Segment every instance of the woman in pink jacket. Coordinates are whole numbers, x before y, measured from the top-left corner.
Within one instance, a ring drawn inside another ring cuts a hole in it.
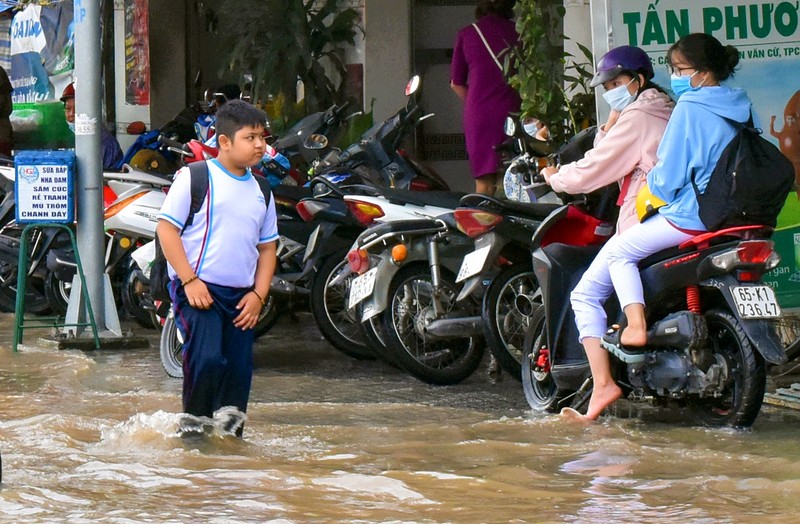
[[[596,74],[590,85],[594,87],[602,84],[606,91],[602,96],[611,107],[609,119],[598,131],[595,141],[595,147],[587,153],[583,159],[557,168],[548,167],[541,172],[554,191],[572,194],[587,193],[615,182],[620,183],[621,189],[618,203],[621,207],[617,225],[617,234],[638,222],[636,210],[636,196],[646,181],[646,175],[657,162],[656,152],[675,104],[662,89],[651,82],[654,72],[650,58],[643,50],[632,46],[622,46],[612,50],[602,57],[598,65]]]

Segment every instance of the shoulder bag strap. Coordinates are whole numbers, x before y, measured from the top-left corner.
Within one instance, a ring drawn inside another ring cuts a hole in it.
[[[489,45],[485,37],[475,22],[471,25],[474,27],[486,48],[502,73],[503,67],[499,61],[497,57]]]

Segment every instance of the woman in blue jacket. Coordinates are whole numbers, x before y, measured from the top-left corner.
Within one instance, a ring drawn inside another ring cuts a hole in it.
[[[693,172],[700,191],[704,191],[713,170],[723,150],[735,135],[736,129],[727,119],[743,123],[748,121],[752,114],[751,102],[743,90],[720,85],[732,75],[739,61],[738,51],[733,46],[724,46],[712,36],[696,32],[681,39],[668,50],[667,62],[672,74],[671,86],[677,102],[657,152],[658,162],[646,177],[652,193],[666,203],[654,216],[614,237],[604,246],[570,296],[581,341],[587,354],[593,378],[593,390],[587,413],[583,416],[568,408],[561,413],[573,418],[594,420],[611,404],[619,398],[622,392],[612,378],[609,356],[605,348],[621,345],[630,347],[646,345],[646,325],[642,285],[637,262],[656,252],[677,245],[706,230],[699,217],[698,205],[691,181]],[[619,332],[604,335],[608,325],[603,303],[615,291],[627,320],[626,327]]]

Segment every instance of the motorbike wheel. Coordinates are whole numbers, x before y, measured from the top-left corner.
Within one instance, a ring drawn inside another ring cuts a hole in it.
[[[697,420],[704,425],[716,427],[722,426],[743,427],[751,426],[759,413],[766,387],[766,366],[762,357],[753,347],[737,318],[723,310],[712,310],[705,315],[708,327],[709,343],[714,356],[719,361],[724,361],[727,366],[729,376],[722,394],[717,398],[692,398],[687,401]]]
[[[488,347],[502,368],[518,380],[522,379],[521,365],[526,331],[534,312],[541,303],[538,282],[532,269],[524,264],[517,264],[503,269],[492,281],[487,290],[483,300],[484,334]]]
[[[15,312],[16,306],[17,284],[17,266],[9,264],[5,262],[0,262],[0,311],[9,312]],[[44,284],[44,280],[36,276],[28,276],[25,306],[25,312],[32,314],[44,314],[50,312],[50,305],[45,295]]]
[[[548,355],[544,366],[540,364],[541,351],[546,345],[546,329],[544,306],[539,306],[534,311],[530,318],[525,334],[521,366],[521,379],[524,393],[529,405],[535,410],[541,412],[556,413],[561,406],[561,402],[567,397],[567,392],[558,389],[549,370],[552,363]]]
[[[347,306],[351,281],[356,276],[354,275],[338,286],[332,287],[328,284],[347,267],[346,249],[333,254],[327,258],[314,277],[311,286],[311,300],[310,305],[312,314],[322,335],[338,350],[355,359],[375,359],[375,354],[368,346],[355,317]]]
[[[160,339],[160,357],[162,365],[168,376],[175,378],[183,378],[183,344],[179,337],[178,331],[173,312],[171,310],[165,320]]]
[[[389,308],[381,314],[383,330],[388,351],[392,353],[393,359],[408,373],[425,382],[438,385],[456,384],[467,378],[477,369],[483,356],[484,348],[482,337],[467,337],[436,341],[428,341],[417,331],[433,313],[433,288],[429,267],[425,265],[409,265],[398,271],[389,289]],[[458,293],[452,275],[443,271],[441,281],[443,293],[440,299],[446,313],[453,310]]]
[[[53,312],[60,316],[64,316],[67,311],[72,284],[73,283],[60,280],[53,272],[48,271],[45,278],[44,291],[48,302]]]
[[[283,308],[281,302],[271,296],[268,296],[266,303],[262,308],[256,326],[253,328],[256,339],[257,338],[265,334],[274,326],[278,319]]]
[[[121,290],[122,310],[129,316],[134,319],[136,323],[143,327],[151,329],[158,325],[154,321],[154,311],[145,307],[142,288],[145,285],[146,279],[140,269],[134,267],[135,263],[131,259],[130,266],[126,272],[126,278]]]

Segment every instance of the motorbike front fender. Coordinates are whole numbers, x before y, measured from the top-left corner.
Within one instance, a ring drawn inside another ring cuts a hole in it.
[[[735,303],[731,288],[741,284],[731,275],[724,275],[701,281],[699,286],[714,288],[718,290],[724,298],[730,311],[740,323],[746,335],[757,350],[767,362],[778,365],[786,363],[788,359],[778,335],[771,320],[767,319],[746,319],[742,318]]]

